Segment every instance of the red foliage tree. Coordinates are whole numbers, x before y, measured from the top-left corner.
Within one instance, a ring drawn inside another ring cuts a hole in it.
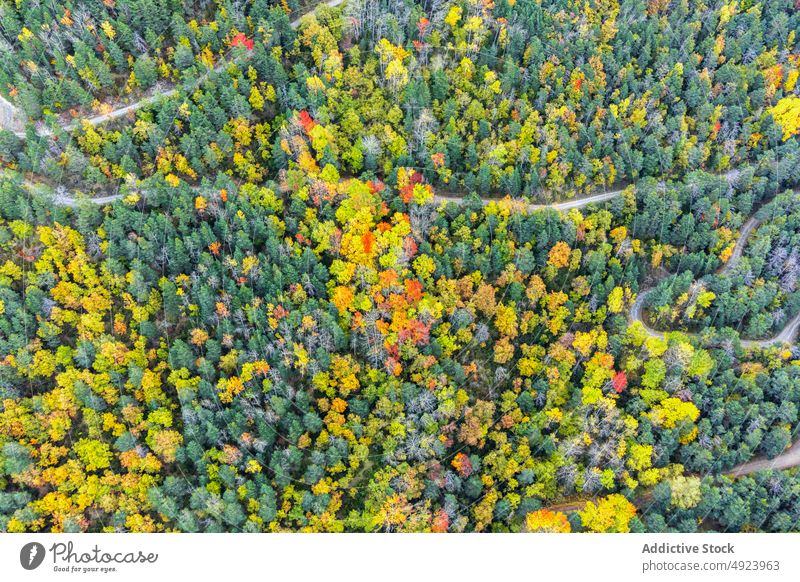
[[[307,111],[304,110],[299,112],[298,117],[301,125],[308,135],[316,124]]]
[[[243,33],[239,33],[234,36],[231,42],[231,46],[235,47],[238,46],[244,46],[247,50],[252,51],[254,47],[254,40],[250,39]]]
[[[624,371],[621,371],[616,374],[612,380],[612,385],[614,389],[617,393],[621,393],[627,386],[627,377]]]
[[[462,478],[466,478],[470,476],[473,471],[473,467],[471,462],[469,458],[466,454],[462,453],[458,453],[451,462],[452,465],[457,471]]]
[[[431,529],[432,533],[446,533],[449,526],[449,517],[445,511],[440,509],[434,517]]]

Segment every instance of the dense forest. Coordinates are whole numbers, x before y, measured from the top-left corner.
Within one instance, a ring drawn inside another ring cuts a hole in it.
[[[800,450],[793,447],[800,424],[800,357],[793,326],[800,314],[800,9],[794,0],[349,0],[324,3],[256,0],[105,0],[57,3],[38,0],[0,0],[0,92],[23,129],[0,128],[0,531],[9,532],[344,532],[490,532],[797,531],[800,520]]]

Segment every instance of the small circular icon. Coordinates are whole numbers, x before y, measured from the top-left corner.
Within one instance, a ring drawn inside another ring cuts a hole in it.
[[[44,546],[37,542],[30,542],[23,546],[20,552],[20,562],[23,568],[27,570],[33,570],[40,566],[44,559],[46,554]]]

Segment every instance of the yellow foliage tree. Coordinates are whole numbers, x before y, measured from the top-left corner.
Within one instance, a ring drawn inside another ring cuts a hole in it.
[[[791,95],[780,100],[770,111],[774,119],[783,129],[783,139],[787,140],[792,136],[800,134],[800,97],[795,95]]]
[[[601,533],[626,533],[630,531],[629,523],[636,513],[636,507],[620,494],[613,494],[599,500],[596,504],[592,502],[588,502],[583,510],[579,512],[582,525],[587,531]]]
[[[543,509],[526,514],[525,529],[529,532],[554,533],[569,533],[571,529],[570,523],[564,513],[551,511],[546,509]]]
[[[562,241],[558,241],[549,251],[548,263],[558,268],[566,267],[569,263],[571,250],[568,244]]]

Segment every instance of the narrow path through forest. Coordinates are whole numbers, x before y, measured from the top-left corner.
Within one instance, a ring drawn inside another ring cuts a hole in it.
[[[514,210],[521,211],[527,210],[532,211],[541,210],[549,208],[561,211],[567,211],[571,209],[584,207],[590,204],[606,202],[621,195],[625,189],[619,189],[611,191],[549,204],[532,204],[520,200],[493,198],[481,198],[482,205],[486,206],[493,202],[506,202],[511,204]],[[52,199],[55,205],[67,207],[76,207],[82,202],[100,205],[112,203],[123,198],[123,194],[116,194],[93,198],[85,197],[77,197],[57,192]],[[463,203],[465,197],[450,195],[435,195],[433,201],[439,203],[446,202]],[[26,188],[33,189],[39,187],[35,182],[25,179],[24,184]]]
[[[798,313],[776,334],[769,338],[758,340],[741,339],[742,346],[763,348],[774,344],[785,343],[791,343],[795,338],[800,327],[800,313]],[[716,273],[722,275],[732,269],[742,256],[745,245],[751,233],[761,222],[752,216],[743,226],[732,253],[727,262]],[[650,288],[640,292],[630,310],[630,320],[640,322],[649,335],[663,339],[665,333],[651,327],[643,317],[644,304],[649,294],[653,292],[654,288]],[[691,332],[682,332],[693,337],[699,334]]]
[[[157,91],[152,95],[126,106],[87,119],[79,119],[59,125],[64,130],[70,132],[83,125],[85,122],[92,126],[99,126],[124,116],[155,102],[160,99],[168,98],[177,93],[178,88],[174,87],[165,91]],[[0,95],[0,113],[6,112],[0,116],[0,128],[9,129],[20,139],[26,139],[26,132],[15,127],[23,116],[18,109]],[[342,4],[345,0],[326,0],[328,1],[315,3],[302,14],[290,23],[292,28],[297,28],[305,17],[324,4],[330,7],[335,7]],[[198,78],[188,83],[186,87],[195,87],[203,82],[212,73],[218,73],[228,64],[224,57],[217,65]],[[37,133],[41,136],[49,136],[53,132],[48,128],[37,128]]]
[[[566,211],[575,208],[580,208],[593,203],[601,203],[610,200],[619,196],[624,192],[624,188],[583,197],[577,197],[566,201],[548,204],[537,204],[529,203],[519,200],[511,200],[510,203],[519,210],[539,210],[550,208],[561,211]],[[453,202],[460,205],[465,200],[465,196],[461,196],[446,194],[439,194],[434,196],[434,202]],[[486,198],[481,198],[482,205],[485,206],[493,202],[500,202],[504,199]]]
[[[1,95],[0,96],[0,129],[7,129],[19,135],[24,125],[19,110]]]

